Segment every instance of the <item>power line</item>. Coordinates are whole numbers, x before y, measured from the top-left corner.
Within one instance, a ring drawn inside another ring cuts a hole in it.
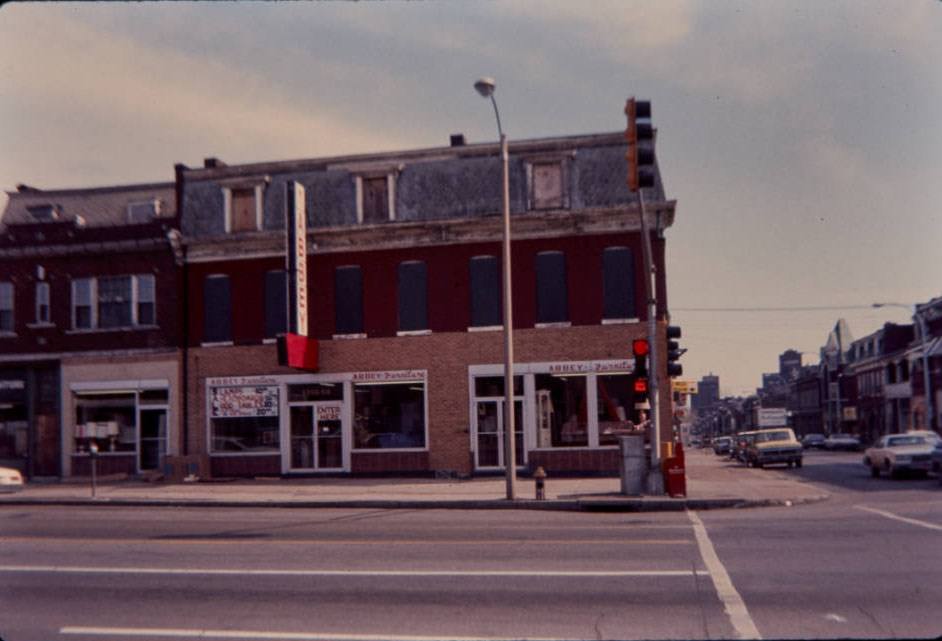
[[[844,306],[807,306],[785,307],[677,307],[671,308],[671,312],[708,312],[737,313],[766,312],[798,312],[821,311],[869,310],[873,310],[872,305],[848,305]]]

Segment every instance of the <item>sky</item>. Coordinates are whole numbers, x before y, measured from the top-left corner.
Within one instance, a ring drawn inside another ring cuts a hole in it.
[[[666,232],[668,295],[672,323],[682,326],[685,380],[717,373],[724,396],[752,393],[785,349],[797,349],[812,364],[838,318],[846,318],[856,339],[877,330],[886,322],[911,322],[906,308],[870,308],[875,301],[912,305],[942,295],[942,1],[675,2],[502,2],[479,2],[7,3],[0,8],[0,190],[13,191],[19,182],[46,189],[173,180],[174,163],[197,166],[213,155],[229,164],[445,146],[451,133],[463,132],[470,143],[496,140],[493,111],[472,89],[476,78],[494,76],[502,124],[510,140],[623,130],[626,98],[651,99],[659,165],[668,197],[677,201],[675,225]]]

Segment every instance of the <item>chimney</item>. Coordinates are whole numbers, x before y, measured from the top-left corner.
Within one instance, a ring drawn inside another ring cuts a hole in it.
[[[465,139],[464,134],[460,133],[450,135],[450,147],[460,147],[465,145]]]
[[[227,167],[226,163],[215,157],[204,158],[204,168],[216,168]]]
[[[16,185],[17,192],[22,193],[35,192],[39,192],[40,190],[31,186],[22,183]]]

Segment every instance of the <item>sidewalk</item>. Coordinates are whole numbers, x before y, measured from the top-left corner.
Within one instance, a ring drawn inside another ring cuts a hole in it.
[[[22,492],[0,495],[0,506],[9,504],[224,507],[301,507],[433,509],[530,509],[620,511],[662,511],[791,505],[825,500],[829,497],[815,486],[795,480],[784,468],[750,469],[713,454],[712,450],[695,450],[687,453],[687,498],[621,496],[619,478],[547,478],[545,488],[546,500],[536,502],[533,478],[518,477],[517,501],[507,501],[504,476],[459,480],[402,478],[378,479],[351,478],[240,480],[228,482],[152,483],[125,481],[98,483],[95,500],[91,498],[90,483],[27,484]]]

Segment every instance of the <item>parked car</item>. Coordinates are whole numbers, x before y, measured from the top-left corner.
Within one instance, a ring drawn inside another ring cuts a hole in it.
[[[931,455],[931,468],[938,476],[939,481],[942,485],[942,441],[941,441],[935,445]]]
[[[934,447],[922,436],[906,434],[891,434],[880,437],[874,445],[866,450],[863,463],[868,466],[873,477],[877,477],[883,472],[890,476],[894,476],[903,471],[914,471],[927,473],[931,467]]]
[[[745,431],[737,434],[734,438],[730,453],[730,457],[738,460],[742,462],[746,462],[746,452],[754,437],[756,431]]]
[[[713,439],[712,441],[714,453],[718,455],[728,454],[731,448],[732,442],[732,437],[728,436],[722,436]]]
[[[817,433],[810,433],[803,436],[801,443],[804,449],[816,448],[821,449],[825,447],[826,438],[823,434]]]
[[[827,437],[824,444],[825,449],[833,451],[836,450],[842,450],[859,451],[861,448],[861,442],[859,438],[851,434],[835,433]]]
[[[752,442],[748,446],[746,452],[746,459],[747,465],[760,468],[767,464],[784,463],[788,467],[802,467],[803,446],[797,439],[792,429],[788,428],[774,428],[772,429],[759,430],[754,433]]]
[[[24,485],[22,475],[19,470],[12,468],[4,467],[0,467],[0,492],[5,492],[10,493],[22,490]]]
[[[936,446],[942,443],[942,437],[936,432],[932,430],[910,430],[904,433],[907,435],[919,436],[925,438],[931,445]]]

